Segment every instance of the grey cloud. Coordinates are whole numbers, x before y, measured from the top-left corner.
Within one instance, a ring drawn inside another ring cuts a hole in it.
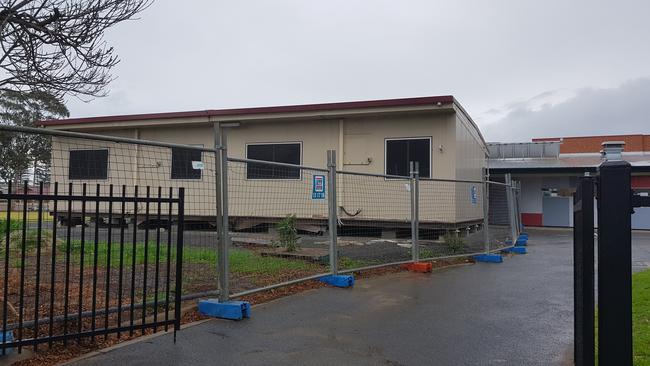
[[[647,107],[650,102],[650,78],[639,78],[624,83],[616,88],[583,88],[576,91],[574,97],[557,104],[544,104],[533,111],[529,103],[514,103],[503,119],[486,125],[482,128],[487,139],[491,141],[527,141],[535,137],[546,137],[613,134],[650,133],[650,114]]]
[[[174,0],[157,0],[137,20],[120,24],[108,33],[106,39],[117,51],[122,61],[114,70],[117,79],[110,85],[111,95],[85,103],[72,99],[67,102],[73,117],[104,115],[378,99],[454,94],[491,138],[524,139],[530,137],[527,129],[510,135],[488,123],[506,117],[552,107],[564,98],[553,97],[551,105],[544,107],[548,95],[585,86],[615,86],[626,80],[650,74],[650,50],[648,46],[650,1],[644,0],[551,0],[544,2],[513,0],[482,1],[468,0],[449,1],[331,0],[325,1],[279,0],[218,1],[194,0],[187,7]],[[558,128],[536,131],[535,136],[560,133]],[[585,123],[582,130],[591,130]]]

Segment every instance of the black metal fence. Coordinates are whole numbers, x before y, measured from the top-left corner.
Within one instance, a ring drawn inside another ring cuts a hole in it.
[[[633,365],[632,315],[631,216],[635,207],[650,207],[650,198],[637,195],[631,189],[631,165],[623,160],[610,160],[601,163],[597,177],[581,177],[574,199],[574,249],[575,365],[594,365],[596,360],[595,351],[598,346],[598,364],[602,366],[607,365]],[[597,203],[597,282],[598,336],[595,338],[595,291],[594,200],[595,196]]]
[[[46,192],[42,182],[36,192],[29,190],[27,181],[22,187],[16,187],[9,182],[6,192],[0,192],[0,200],[7,204],[6,216],[0,218],[1,291],[2,307],[2,354],[11,347],[35,346],[42,343],[65,342],[101,336],[141,333],[174,327],[174,332],[180,328],[184,213],[184,188],[174,189],[131,187],[133,194],[127,194],[127,187],[122,185],[120,191],[97,184],[93,195],[86,184],[61,186],[56,183]],[[151,229],[138,230],[137,222],[152,219],[164,224]],[[67,225],[59,227],[57,218],[65,218]]]

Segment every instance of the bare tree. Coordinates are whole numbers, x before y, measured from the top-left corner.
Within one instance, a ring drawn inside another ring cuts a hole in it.
[[[103,38],[105,30],[118,23],[130,19],[150,5],[152,0],[0,0],[0,43],[3,53],[0,57],[0,91],[45,91],[57,98],[61,98],[68,93],[77,96],[105,96],[105,86],[113,79],[110,70],[120,61],[113,50]]]

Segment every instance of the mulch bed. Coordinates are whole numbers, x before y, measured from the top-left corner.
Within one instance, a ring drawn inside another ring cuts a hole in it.
[[[41,345],[32,358],[14,363],[18,366],[55,365],[73,359],[87,353],[112,346],[142,336],[141,332],[138,332],[131,337],[128,333],[124,334],[118,339],[115,335],[111,335],[106,339],[102,336],[97,336],[94,344],[87,340],[78,344],[72,340],[65,349],[61,344],[55,344],[51,349],[47,349],[47,344]],[[245,296],[241,299],[249,302],[253,305],[262,304],[280,298],[303,292],[329,286],[317,280],[311,280]],[[368,278],[406,271],[403,267],[396,265],[362,271],[354,273],[356,279]],[[184,310],[181,323],[186,324],[208,318],[199,313],[195,306],[187,304]],[[474,262],[471,258],[456,258],[432,261],[433,268],[438,268]],[[145,331],[145,335],[154,334],[152,329]]]

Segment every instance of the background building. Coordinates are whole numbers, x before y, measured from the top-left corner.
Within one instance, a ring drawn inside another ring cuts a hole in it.
[[[550,138],[539,138],[527,143],[489,143],[488,148],[490,152],[489,167],[490,174],[496,179],[506,173],[511,173],[514,180],[521,182],[520,208],[522,213],[522,223],[527,226],[544,226],[573,227],[572,198],[579,177],[588,174],[595,174],[599,165],[602,161],[601,151],[605,142],[623,142],[622,158],[632,164],[632,188],[642,194],[648,194],[650,190],[650,135],[620,135]],[[637,208],[632,216],[632,228],[637,229],[650,229],[650,208]]]

